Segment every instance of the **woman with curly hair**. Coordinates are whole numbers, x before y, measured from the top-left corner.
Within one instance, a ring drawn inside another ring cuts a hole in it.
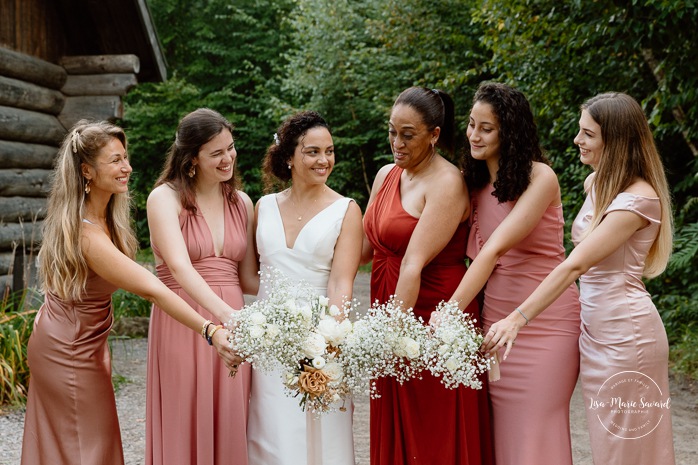
[[[351,299],[354,281],[359,265],[362,238],[361,211],[357,203],[325,185],[335,165],[335,147],[328,124],[316,111],[302,111],[288,117],[281,125],[266,153],[263,164],[266,187],[291,184],[287,189],[261,197],[256,206],[256,242],[261,269],[275,268],[294,280],[303,281],[312,286],[317,294],[327,296],[331,305],[341,306],[344,299]],[[349,401],[335,405],[336,409],[319,417],[310,411],[302,411],[297,398],[290,397],[281,383],[281,372],[269,373],[253,370],[248,423],[248,452],[250,465],[351,465],[355,464],[352,430],[353,404]],[[263,299],[267,291],[263,285],[258,296]]]
[[[487,332],[492,324],[507,316],[556,266],[564,261],[563,232],[564,222],[559,184],[540,147],[536,127],[528,101],[521,92],[504,84],[482,83],[475,94],[467,130],[468,141],[463,158],[464,177],[471,193],[472,211],[467,253],[473,261],[452,297],[464,309],[485,287],[482,311],[483,329]],[[550,308],[522,331],[516,341],[517,350],[508,357],[513,341],[508,344],[499,365],[501,379],[490,384],[496,463],[500,465],[551,465],[572,464],[569,418],[569,404],[578,376],[579,359],[578,340],[580,332],[579,297],[575,284],[569,284]]]

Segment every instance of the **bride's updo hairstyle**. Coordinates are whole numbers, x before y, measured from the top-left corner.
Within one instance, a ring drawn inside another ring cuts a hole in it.
[[[314,111],[302,111],[288,117],[280,126],[274,136],[274,140],[267,150],[262,164],[265,193],[272,192],[277,187],[286,185],[291,179],[290,161],[294,155],[296,148],[308,130],[318,127],[324,127],[331,133],[330,127],[320,114]]]

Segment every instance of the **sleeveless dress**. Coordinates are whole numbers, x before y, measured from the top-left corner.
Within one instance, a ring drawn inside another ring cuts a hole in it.
[[[570,400],[578,378],[579,362],[580,307],[577,287],[573,283],[555,302],[518,333],[515,345],[506,361],[499,365],[501,379],[490,383],[490,395],[493,418],[496,465],[572,465],[570,429]],[[529,235],[499,259],[484,288],[483,325],[486,330],[494,323],[507,316],[532,293],[548,274],[565,259],[564,240],[564,218],[561,206],[548,206],[539,222]],[[468,241],[467,253],[470,258],[475,259],[489,237],[514,208],[515,201],[501,203],[492,195],[493,185],[488,185],[472,193],[471,229]]]
[[[246,431],[250,375],[250,366],[243,363],[234,379],[228,378],[228,371],[215,350],[200,335],[173,319],[157,306],[153,306],[149,328],[146,400],[146,464],[171,465],[192,465],[247,464]],[[242,198],[238,196],[237,203],[227,202],[225,210],[225,236],[223,254],[216,257],[210,230],[203,216],[182,209],[179,219],[182,232],[192,264],[214,292],[233,308],[238,309],[244,305],[243,295],[238,278],[238,265],[245,255],[247,244],[247,211]],[[175,280],[166,264],[157,265],[158,278],[204,317],[218,323],[213,315],[193,301]],[[153,252],[159,257],[159,251],[153,243]]]
[[[36,316],[27,349],[31,374],[25,419],[21,465],[78,465],[105,464],[122,465],[124,461],[114,393],[111,378],[111,360],[107,340],[113,321],[111,295],[117,288],[89,269],[85,290],[81,301],[65,301],[50,291],[46,293],[44,303]]]
[[[355,464],[352,427],[353,417],[353,405],[347,401],[345,412],[337,411],[324,414],[319,418],[310,412],[303,412],[298,404],[298,399],[288,396],[282,383],[281,373],[264,373],[253,370],[248,433],[249,465],[351,465]],[[261,268],[273,267],[314,287],[318,294],[325,296],[336,244],[350,200],[346,198],[339,199],[310,219],[302,229],[292,247],[287,247],[284,227],[275,194],[261,197],[258,206],[258,223],[256,236]],[[263,298],[265,290],[261,286],[259,298]]]
[[[658,235],[661,216],[661,206],[658,198],[649,198],[627,193],[620,193],[607,208],[605,214],[615,211],[630,211],[649,221],[649,225],[637,231],[611,255],[588,270],[580,279],[582,330],[580,339],[581,375],[593,459],[595,464],[634,465],[671,465],[675,463],[669,402],[668,361],[668,341],[663,323],[642,281],[642,275],[649,250]],[[572,237],[575,244],[581,241],[585,230],[592,220],[593,206],[593,192],[586,199],[573,225]],[[610,408],[600,407],[600,402],[611,402],[620,398],[627,404]],[[642,399],[646,402],[657,402],[658,405],[642,406]]]
[[[379,378],[376,384],[381,397],[370,401],[370,453],[372,465],[393,465],[408,464],[431,465],[476,465],[493,463],[490,425],[486,386],[480,391],[467,388],[447,389],[438,378],[425,371],[421,380],[414,379],[401,385],[393,378]],[[388,174],[375,199],[365,212],[364,225],[366,234],[374,248],[371,281],[371,301],[385,302],[395,292],[401,263],[418,219],[403,210],[400,195],[400,180],[401,168],[395,166]],[[465,259],[465,247],[468,230],[466,222],[462,222],[447,246],[422,270],[420,291],[413,311],[426,321],[439,302],[449,298],[458,286],[466,270]],[[479,321],[479,309],[474,301],[465,310]]]

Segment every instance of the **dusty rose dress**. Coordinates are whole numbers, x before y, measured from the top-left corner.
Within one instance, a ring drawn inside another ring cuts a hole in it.
[[[649,221],[649,225],[635,232],[628,241],[607,258],[590,269],[580,279],[582,314],[582,333],[580,339],[581,375],[594,464],[633,465],[671,465],[675,463],[670,410],[668,372],[668,341],[663,323],[641,279],[647,255],[658,234],[661,216],[661,206],[658,198],[647,198],[628,193],[620,193],[605,212],[630,211]],[[593,215],[593,194],[588,196],[573,225],[572,236],[575,243],[579,242]]]
[[[580,312],[577,287],[572,284],[559,299],[519,332],[515,346],[506,361],[500,364],[501,379],[489,384],[494,426],[495,457],[497,465],[572,465],[569,414],[570,400],[578,377],[579,357]],[[564,221],[562,206],[548,208],[534,230],[523,240],[500,258],[485,287],[482,315],[485,329],[508,315],[535,290],[540,283],[565,257],[563,242]],[[516,202],[499,203],[490,184],[472,194],[472,223],[467,250],[468,256],[474,259],[490,236],[511,211]]]
[[[228,371],[215,350],[198,334],[174,320],[155,305],[152,311],[149,331],[146,412],[146,463],[162,465],[190,465],[247,464],[247,444],[246,431],[250,376],[250,366],[243,364],[234,379],[228,377]],[[211,234],[203,215],[193,215],[183,209],[180,218],[180,225],[193,266],[217,294],[233,308],[240,309],[244,303],[237,272],[239,263],[244,257],[247,244],[247,211],[241,198],[237,203],[228,203],[225,212],[225,242],[222,257],[215,256]],[[211,314],[193,301],[173,278],[165,263],[157,267],[158,277],[170,288],[206,318],[219,323]],[[157,247],[153,245],[154,254],[158,254]]]
[[[372,465],[487,465],[493,463],[489,412],[486,389],[474,390],[469,388],[447,389],[438,378],[424,371],[422,380],[411,380],[401,385],[393,378],[381,378],[376,381],[381,398],[370,400],[370,456]],[[403,170],[396,166],[388,174],[372,205],[366,211],[364,222],[365,231],[374,248],[371,281],[371,301],[385,302],[395,292],[401,263],[418,219],[407,213],[402,207],[400,193],[400,175]],[[465,221],[458,228],[449,243],[422,271],[420,292],[415,305],[415,314],[427,321],[438,303],[449,298],[458,286],[466,270],[465,259],[465,246],[468,229]],[[474,302],[465,310],[479,320],[479,308]]]
[[[111,361],[107,340],[113,321],[111,295],[117,288],[90,270],[82,300],[78,302],[63,300],[49,291],[46,295],[44,303],[37,314],[28,346],[28,362],[31,372],[22,446],[21,465],[45,465],[107,464],[120,465],[124,463],[115,399],[111,379]]]

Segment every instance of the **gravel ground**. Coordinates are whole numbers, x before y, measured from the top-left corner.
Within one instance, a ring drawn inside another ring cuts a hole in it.
[[[145,444],[145,370],[147,339],[116,339],[112,343],[114,373],[126,380],[119,386],[116,397],[126,465],[143,464]],[[672,398],[672,420],[674,431],[674,444],[678,465],[698,465],[698,386],[673,380],[671,384]],[[0,465],[19,465],[23,424],[23,410],[0,411]],[[578,385],[573,396],[571,408],[571,423],[574,465],[592,465],[585,415],[585,405]],[[357,465],[369,465],[368,447],[369,443],[368,425],[369,419],[368,399],[355,399],[354,432]],[[368,274],[359,273],[356,284],[356,298],[364,304],[368,304]]]

